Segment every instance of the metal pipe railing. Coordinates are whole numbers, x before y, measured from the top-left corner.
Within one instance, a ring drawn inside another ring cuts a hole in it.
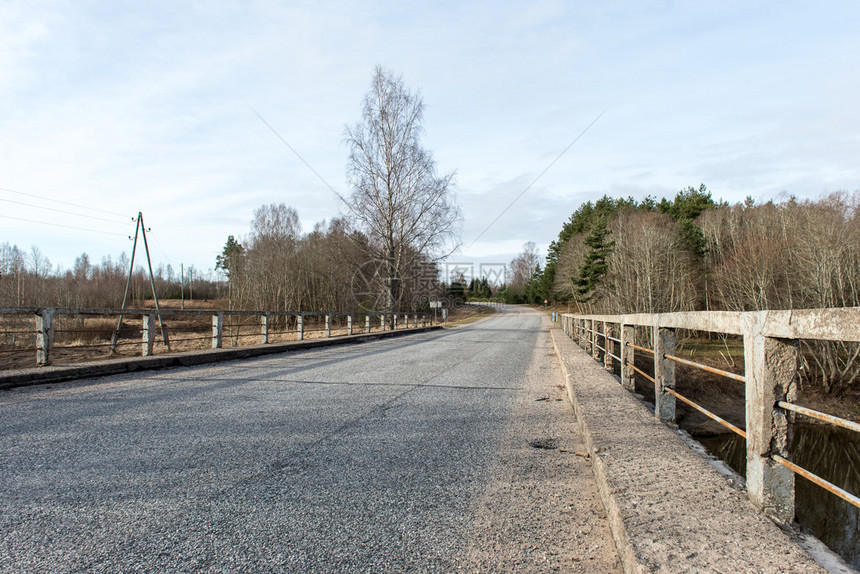
[[[633,377],[638,374],[655,385],[655,417],[671,422],[675,417],[675,400],[681,401],[746,439],[748,466],[754,467],[748,474],[747,486],[750,499],[779,522],[790,522],[794,516],[794,475],[799,475],[859,507],[859,498],[788,460],[790,433],[773,422],[779,419],[793,425],[793,419],[784,415],[788,411],[860,433],[860,423],[797,405],[796,369],[798,350],[795,341],[801,339],[829,341],[860,342],[860,307],[845,308],[750,312],[690,312],[659,314],[599,315],[561,314],[562,325],[567,335],[588,347],[597,360],[597,350],[604,351],[604,365],[611,363],[607,357],[618,360],[622,367],[622,385],[633,391]],[[746,430],[736,426],[676,391],[674,364],[681,364],[743,383],[745,387]],[[679,357],[675,353],[675,329],[709,332],[742,336],[744,345],[744,374],[735,373]],[[649,375],[633,363],[633,352],[648,353],[654,359],[654,375]],[[654,350],[635,343],[637,327],[649,328]],[[616,356],[597,344],[597,338],[620,343],[621,357]],[[622,337],[618,340],[609,335],[609,325],[615,325]],[[602,322],[604,333],[596,332]]]
[[[731,379],[742,382],[746,382],[746,378],[742,375],[737,374],[712,367],[703,364],[688,360],[668,354],[664,354],[663,357],[672,361],[694,367],[701,370],[719,375]]]
[[[356,330],[367,333],[382,330],[419,328],[429,323],[427,313],[328,312],[149,309],[129,309],[89,308],[79,309],[0,306],[0,315],[18,316],[16,320],[6,323],[15,328],[15,332],[7,331],[7,335],[33,335],[35,343],[25,346],[0,349],[2,355],[36,351],[36,365],[52,365],[52,351],[109,347],[141,345],[141,355],[146,356],[152,354],[154,345],[166,345],[166,333],[207,333],[198,337],[182,337],[173,343],[211,340],[213,348],[221,348],[226,336],[231,345],[247,344],[248,339],[258,338],[262,344],[268,343],[271,335],[294,334],[299,341],[307,335],[330,337],[356,334]],[[100,316],[140,317],[144,327],[106,329],[86,326],[86,321]],[[169,330],[164,326],[160,336],[155,338],[153,317],[176,319],[178,326]],[[21,316],[35,316],[35,329],[28,331],[20,329]],[[91,343],[65,344],[76,336],[85,336]],[[269,324],[282,322],[288,327],[284,330],[269,330]],[[77,322],[64,328],[62,317],[78,317]],[[99,338],[85,335],[105,334],[111,342],[97,343]],[[357,317],[363,317],[366,324],[364,328],[355,322]],[[212,317],[211,324],[197,318]],[[128,341],[131,333],[138,338],[135,342]],[[295,328],[288,328],[294,317]],[[431,316],[429,324],[434,324]]]

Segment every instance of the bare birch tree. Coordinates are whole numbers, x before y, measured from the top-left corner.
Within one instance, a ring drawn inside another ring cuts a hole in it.
[[[421,141],[424,104],[419,94],[408,91],[401,78],[377,66],[371,86],[364,100],[361,123],[346,128],[346,140],[350,150],[348,173],[353,192],[346,202],[357,227],[367,235],[373,258],[378,264],[376,273],[385,285],[384,306],[393,312],[401,290],[401,284],[413,264],[424,259],[437,260],[453,252],[458,242],[460,211],[453,197],[453,172],[439,176],[431,153],[422,147]]]

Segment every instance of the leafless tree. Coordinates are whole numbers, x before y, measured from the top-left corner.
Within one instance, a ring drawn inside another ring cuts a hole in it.
[[[526,286],[533,277],[537,268],[540,263],[540,254],[534,242],[526,242],[523,247],[523,252],[518,255],[510,262],[510,266],[507,273],[506,282],[511,289],[518,293],[522,293]]]
[[[420,95],[407,89],[401,78],[377,66],[369,92],[364,98],[361,122],[346,128],[346,141],[350,149],[348,173],[353,190],[346,202],[357,226],[368,237],[373,259],[379,263],[379,272],[386,289],[385,306],[389,311],[394,311],[401,289],[401,284],[409,270],[421,258],[436,260],[453,252],[458,243],[460,211],[453,197],[453,172],[439,176],[431,153],[422,147],[421,141],[424,104]]]

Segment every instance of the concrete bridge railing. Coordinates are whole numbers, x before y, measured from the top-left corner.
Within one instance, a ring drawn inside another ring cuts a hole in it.
[[[433,322],[432,316],[424,313],[253,311],[152,309],[92,309],[13,307],[0,307],[0,360],[15,355],[34,353],[37,366],[52,365],[56,351],[77,351],[103,348],[112,355],[119,347],[138,347],[140,356],[152,356],[157,345],[169,352],[178,346],[188,350],[192,348],[223,348],[226,339],[232,347],[253,344],[267,344],[276,340],[303,340],[309,337],[327,337],[422,327]]]
[[[687,312],[660,314],[600,315],[561,314],[559,318],[563,331],[610,370],[619,365],[622,385],[632,392],[636,374],[654,383],[655,394],[655,416],[664,421],[674,421],[676,399],[685,402],[746,439],[747,481],[748,496],[756,506],[778,522],[789,524],[795,517],[795,474],[799,474],[860,508],[860,498],[828,482],[791,462],[791,428],[797,414],[860,432],[860,424],[796,405],[799,339],[860,342],[860,308],[741,312]],[[745,430],[735,426],[675,391],[675,366],[679,363],[706,370],[745,384]],[[744,352],[744,375],[720,370],[675,356],[676,331],[680,329],[742,336]],[[653,356],[653,376],[637,367],[634,360],[636,352]],[[644,328],[653,347],[645,347],[646,342],[636,340],[637,327]]]

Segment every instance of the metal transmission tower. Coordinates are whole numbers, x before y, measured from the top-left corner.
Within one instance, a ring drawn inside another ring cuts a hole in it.
[[[163,323],[154,283],[154,279],[146,235],[147,230],[144,225],[142,212],[139,212],[136,221],[136,225],[133,246],[129,271],[125,288],[121,311],[125,311],[129,289],[134,268],[134,264],[137,245],[139,235],[142,235],[148,267],[150,283],[163,341],[170,351],[170,344]],[[124,315],[121,312],[117,327],[111,342],[111,353],[115,353],[115,348],[117,344]]]

